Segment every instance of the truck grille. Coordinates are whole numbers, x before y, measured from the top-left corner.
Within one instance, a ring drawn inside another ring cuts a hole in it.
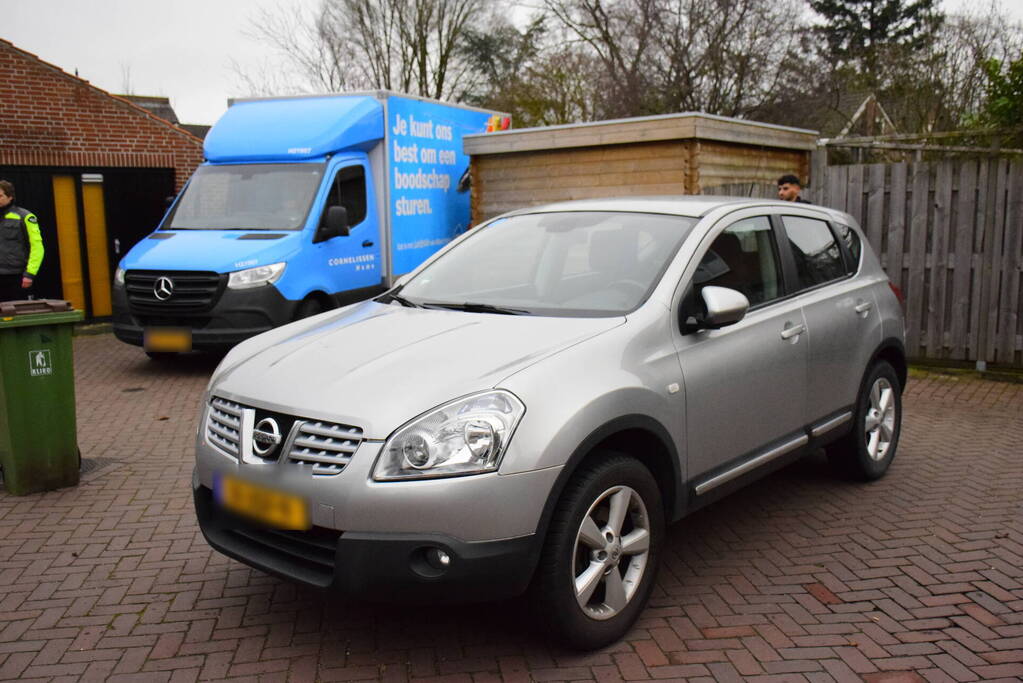
[[[301,464],[312,464],[312,475],[334,475],[344,470],[362,441],[362,430],[354,427],[316,421],[301,422],[289,453],[289,460]]]
[[[238,458],[240,454],[240,437],[242,410],[242,405],[219,398],[213,398],[209,409],[206,430],[207,440],[213,445],[227,455]]]
[[[288,455],[284,462],[309,466],[313,476],[328,476],[338,474],[344,470],[359,447],[363,439],[361,428],[320,421],[294,418],[295,428],[290,426],[292,418],[275,413],[267,413],[274,416],[281,425],[285,441],[283,447]],[[237,459],[241,458],[242,420],[243,412],[249,408],[239,403],[213,396],[210,403],[205,426],[205,437],[212,446],[224,454]],[[263,462],[275,462],[277,455],[268,456]],[[262,413],[256,410],[256,419]]]
[[[128,270],[125,275],[125,284],[128,301],[133,312],[171,315],[185,313],[200,313],[212,309],[221,294],[226,283],[226,277],[215,272],[195,271],[168,271]]]

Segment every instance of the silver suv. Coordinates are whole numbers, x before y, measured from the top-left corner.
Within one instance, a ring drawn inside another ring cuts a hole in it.
[[[901,303],[855,222],[847,214],[803,204],[701,197],[668,197],[569,202],[509,213],[463,235],[378,298],[279,328],[237,345],[215,371],[204,397],[193,480],[195,506],[203,532],[213,548],[250,565],[298,582],[386,600],[475,600],[529,593],[547,626],[561,641],[579,648],[596,648],[622,637],[642,610],[653,584],[667,524],[823,445],[844,472],[869,480],[884,475],[897,450],[906,367]]]

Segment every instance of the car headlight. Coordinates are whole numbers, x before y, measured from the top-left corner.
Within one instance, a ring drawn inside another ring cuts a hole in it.
[[[115,270],[114,281],[117,286],[124,286],[125,282],[125,269],[119,267]]]
[[[249,269],[232,272],[229,277],[228,284],[228,288],[239,289],[248,288],[272,284],[280,279],[285,269],[286,262],[280,262],[274,264],[254,267]]]
[[[438,407],[411,421],[394,432],[386,441],[375,465],[373,477],[378,481],[432,478],[491,472],[496,470],[518,423],[525,411],[525,407],[517,397],[505,390],[494,390],[458,399]]]

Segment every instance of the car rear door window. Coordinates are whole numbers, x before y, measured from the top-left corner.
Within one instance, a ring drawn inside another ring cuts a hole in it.
[[[826,221],[817,219],[793,216],[782,216],[784,227],[795,263],[799,289],[810,288],[845,276],[847,272],[840,246]]]
[[[774,235],[768,217],[758,216],[737,221],[724,230],[714,241],[702,259],[695,276],[696,287],[715,286],[727,287],[742,292],[753,307],[781,296],[781,281]]]

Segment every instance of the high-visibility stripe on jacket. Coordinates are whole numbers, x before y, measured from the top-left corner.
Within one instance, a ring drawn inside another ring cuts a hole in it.
[[[0,209],[0,270],[0,274],[22,274],[33,278],[37,274],[43,260],[44,250],[41,234],[36,216],[28,210],[9,204],[5,209]]]

